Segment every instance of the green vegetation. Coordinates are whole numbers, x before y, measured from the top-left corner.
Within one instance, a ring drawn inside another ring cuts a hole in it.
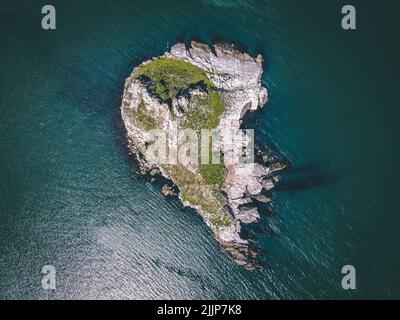
[[[216,92],[209,92],[207,97],[198,97],[196,102],[197,106],[187,114],[187,119],[185,125],[186,127],[191,128],[195,130],[207,129],[211,130],[216,128],[218,126],[221,115],[225,111],[225,107],[220,93]]]
[[[171,100],[184,90],[188,88],[189,86],[197,84],[202,84],[208,89],[212,89],[212,83],[204,71],[200,68],[193,65],[191,63],[180,60],[169,58],[161,58],[151,62],[137,69],[135,73],[136,77],[144,76],[150,79],[152,83],[150,88],[153,93],[163,101]]]
[[[225,109],[221,95],[217,92],[210,92],[206,97],[200,97],[196,99],[197,107],[192,110],[188,113],[185,125],[190,128],[200,131],[202,129],[206,129],[211,130],[217,128],[221,116]],[[212,154],[212,142],[210,138],[209,151],[209,164],[200,164],[200,172],[203,178],[204,183],[221,187],[224,179],[224,165],[221,156],[221,162],[218,164],[211,164]]]
[[[205,185],[202,177],[193,173],[181,165],[171,165],[163,167],[165,170],[178,186],[180,190],[183,202],[184,200],[195,206],[201,207],[207,217],[214,226],[218,228],[230,226],[232,222],[231,218],[225,207],[225,200],[220,193],[219,188],[214,188],[208,185]]]
[[[125,114],[130,120],[131,121],[137,123],[138,126],[147,131],[158,128],[158,123],[156,119],[150,115],[149,111],[146,108],[144,101],[142,100],[139,104],[138,109],[136,110],[132,108],[131,108],[126,104],[123,105],[123,107]]]
[[[201,164],[200,167],[200,172],[203,178],[204,183],[211,185],[217,185],[218,187],[222,187],[224,180],[224,167],[223,160],[222,162],[223,157],[221,157],[221,163],[217,164]]]
[[[135,116],[140,125],[147,131],[154,129],[156,129],[158,126],[156,119],[153,118],[149,113],[146,108],[144,101],[142,100],[139,105]]]

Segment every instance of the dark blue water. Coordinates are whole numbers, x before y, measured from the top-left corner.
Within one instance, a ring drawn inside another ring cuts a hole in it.
[[[398,112],[399,55],[396,1],[352,1],[357,7],[357,31],[343,31],[340,26],[342,1],[210,1],[50,1],[57,8],[57,30],[44,32],[40,27],[42,1],[4,0],[0,6],[0,152],[0,299],[145,298],[181,299],[186,298],[288,299],[329,298],[399,298],[400,282],[398,192]],[[285,174],[273,197],[278,219],[265,218],[260,240],[266,251],[261,269],[251,272],[241,269],[221,250],[196,212],[183,209],[177,200],[164,200],[159,191],[159,187],[137,178],[136,165],[128,155],[119,109],[124,79],[140,61],[161,54],[178,40],[197,38],[209,43],[218,40],[232,41],[246,48],[251,54],[262,53],[266,58],[266,72],[263,79],[270,92],[270,104],[261,112],[255,138],[294,160],[294,168]],[[357,269],[357,290],[347,292],[341,288],[341,267],[348,263]],[[41,288],[42,266],[54,265],[57,272],[57,290],[47,293]]]

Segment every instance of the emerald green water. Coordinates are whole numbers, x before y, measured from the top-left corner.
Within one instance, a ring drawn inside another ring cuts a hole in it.
[[[57,31],[44,31],[40,28],[42,1],[5,0],[0,6],[0,153],[0,299],[147,298],[180,299],[199,298],[276,299],[399,298],[400,282],[398,191],[399,136],[397,95],[399,82],[398,5],[393,1],[351,1],[357,7],[357,31],[343,31],[340,26],[342,1],[162,1],[50,1],[57,9]],[[263,111],[256,126],[256,139],[293,159],[293,169],[285,174],[273,197],[278,219],[265,218],[258,236],[266,252],[261,269],[251,272],[241,269],[221,250],[196,212],[182,209],[177,200],[164,200],[157,187],[137,178],[136,165],[128,156],[119,109],[124,79],[140,61],[161,54],[178,40],[197,38],[209,43],[218,40],[232,41],[244,46],[251,54],[262,53],[266,58],[266,70],[263,80],[270,92],[270,101]],[[347,292],[341,288],[341,267],[348,263],[357,269],[357,290]],[[41,288],[42,266],[54,265],[57,272],[57,290],[47,293]]]

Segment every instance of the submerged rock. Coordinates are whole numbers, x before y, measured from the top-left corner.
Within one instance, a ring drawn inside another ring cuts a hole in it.
[[[256,223],[260,216],[254,201],[267,203],[271,200],[261,194],[275,185],[277,178],[271,176],[272,172],[283,169],[285,165],[277,164],[268,164],[268,158],[265,154],[262,163],[247,161],[251,156],[251,134],[239,132],[244,113],[261,108],[268,100],[268,91],[261,83],[263,60],[261,54],[254,58],[247,54],[237,51],[232,45],[222,44],[215,44],[212,51],[208,45],[192,41],[189,49],[182,43],[178,43],[162,56],[146,61],[136,68],[126,80],[121,110],[122,117],[127,131],[130,149],[138,158],[141,172],[154,176],[159,173],[172,180],[179,190],[179,197],[185,206],[189,206],[197,210],[211,229],[215,237],[239,264],[251,269],[256,265],[253,260],[257,253],[248,248],[250,241],[243,238],[241,230],[242,224]],[[225,158],[224,163],[203,165],[192,161],[182,164],[178,161],[181,154],[177,152],[177,156],[161,158],[159,154],[149,152],[155,146],[155,138],[149,133],[158,130],[165,134],[166,148],[169,152],[175,151],[185,144],[186,140],[180,140],[179,132],[189,127],[200,136],[201,129],[214,129],[218,132],[219,142],[219,151]],[[166,196],[174,195],[172,187],[164,185],[161,192]],[[246,161],[229,161],[236,158],[239,153]]]

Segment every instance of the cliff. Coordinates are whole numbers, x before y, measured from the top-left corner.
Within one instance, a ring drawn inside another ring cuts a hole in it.
[[[242,226],[255,223],[261,218],[256,204],[261,202],[266,203],[271,200],[264,193],[273,187],[278,178],[273,173],[284,168],[285,164],[268,162],[266,154],[262,162],[254,162],[254,137],[251,131],[240,130],[244,113],[262,107],[268,100],[267,89],[260,83],[263,71],[261,54],[254,58],[245,53],[238,52],[233,46],[225,44],[215,44],[212,49],[206,45],[192,41],[190,49],[181,43],[175,45],[161,57],[154,58],[137,66],[126,80],[121,110],[129,141],[129,147],[136,156],[143,172],[148,172],[152,175],[160,174],[172,181],[179,190],[179,197],[183,204],[196,209],[213,232],[214,236],[225,249],[232,254],[237,263],[249,269],[255,268],[254,258],[256,254],[249,246],[249,240],[243,237]],[[193,137],[198,139],[198,145],[193,143]],[[220,161],[215,160],[218,155],[222,156]]]

